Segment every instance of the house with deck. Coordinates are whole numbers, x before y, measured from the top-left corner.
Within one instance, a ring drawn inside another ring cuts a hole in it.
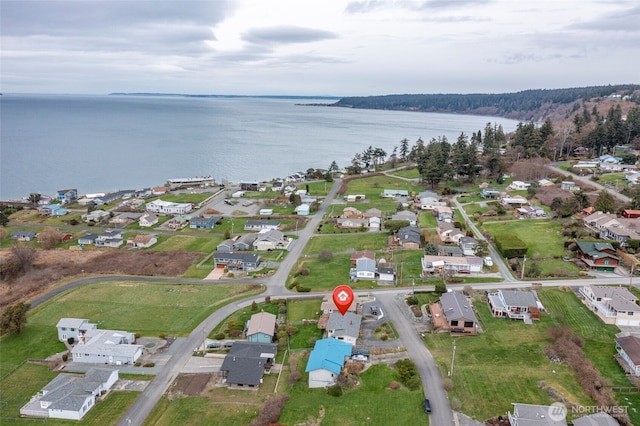
[[[618,326],[640,326],[640,307],[637,303],[638,299],[629,290],[624,287],[614,286],[593,285],[589,286],[584,286],[579,289],[579,295],[584,304],[600,318],[605,324],[614,324]]]
[[[226,252],[216,251],[214,254],[214,263],[216,268],[226,268],[230,271],[240,271],[247,272],[256,269],[259,265],[261,261],[260,255],[254,253],[238,252]]]
[[[609,242],[577,241],[577,257],[584,262],[589,269],[600,271],[613,272],[618,266],[620,262],[620,258],[616,255],[616,251]]]
[[[352,354],[352,346],[349,344],[334,338],[327,338],[316,341],[314,348],[311,352],[308,361],[305,371],[309,374],[309,380],[308,384],[309,388],[325,388],[334,385],[341,372],[346,360]]]
[[[626,373],[636,376],[640,376],[640,337],[633,335],[629,335],[615,338],[615,348],[618,355],[615,356],[616,360]]]
[[[452,291],[441,294],[438,306],[440,312],[433,314],[439,310],[432,309],[432,315],[436,316],[443,315],[445,320],[441,324],[440,330],[447,331],[453,335],[476,335],[478,332],[478,320],[473,311],[471,303],[464,294],[456,291]],[[438,319],[443,317],[433,318],[434,324],[438,323]]]
[[[531,404],[513,403],[513,413],[507,412],[508,419],[511,426],[567,426],[567,423],[565,419],[566,413],[566,407],[563,412],[562,407],[538,405]],[[557,412],[553,410],[559,410],[557,415],[551,415]]]
[[[540,314],[544,309],[535,292],[528,290],[499,290],[496,292],[488,293],[488,302],[491,313],[495,317],[502,317],[510,319],[522,320],[526,323],[531,323],[531,320],[540,320]]]

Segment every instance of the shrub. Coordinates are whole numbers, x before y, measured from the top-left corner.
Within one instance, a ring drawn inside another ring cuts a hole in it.
[[[392,381],[389,387],[390,389],[395,390],[400,388],[401,386],[401,384],[395,381]]]
[[[323,261],[327,261],[332,259],[333,255],[334,254],[328,251],[324,251],[319,254],[318,259]]]
[[[265,304],[270,304],[271,302],[271,296],[265,296]]]
[[[67,355],[66,353],[62,355],[62,361],[65,362],[68,360],[68,353]]]
[[[451,378],[444,378],[443,381],[443,386],[445,390],[445,391],[450,392],[453,388],[453,382]]]
[[[155,363],[153,362],[148,362],[144,364],[143,367],[154,367],[155,365]]]
[[[136,332],[134,336],[135,336],[135,339],[139,339],[141,337],[141,333],[137,332]]]
[[[67,341],[69,345],[73,345],[75,342],[75,338],[73,337],[69,337],[67,340]]]
[[[406,303],[411,306],[412,305],[418,305],[419,303],[419,301],[417,297],[413,296],[406,298]]]
[[[218,333],[213,337],[217,340],[221,340],[225,338],[226,336],[226,334],[222,332]]]
[[[293,385],[297,382],[299,381],[302,376],[301,372],[295,371],[294,372],[290,374],[287,380],[288,380],[289,384]]]
[[[281,305],[278,310],[278,313],[281,314],[285,314],[287,313],[287,309],[286,305]]]
[[[300,292],[310,292],[311,290],[311,288],[309,287],[307,287],[299,285],[297,287],[297,291]]]
[[[335,385],[327,388],[327,392],[330,396],[339,397],[343,395],[343,393],[342,389],[339,385]]]
[[[258,306],[255,300],[254,300],[251,305],[251,311],[256,311],[258,310]]]
[[[387,334],[383,334],[385,335],[380,336],[380,340],[383,340],[384,341],[388,340],[389,336]]]
[[[160,339],[164,339],[166,338],[166,334],[164,333],[160,333],[159,336]]]
[[[229,333],[230,337],[238,337],[242,335],[242,331],[240,330],[232,329],[234,330],[230,330]]]
[[[140,361],[136,361],[134,364],[134,366],[139,367],[142,365]]]
[[[310,270],[307,268],[302,268],[298,270],[298,274],[302,276],[308,276],[310,274]]]

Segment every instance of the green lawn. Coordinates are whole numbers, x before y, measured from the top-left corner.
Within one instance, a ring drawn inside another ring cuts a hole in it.
[[[436,228],[437,226],[437,219],[433,214],[432,212],[428,211],[424,212],[420,212],[418,216],[418,226],[422,228]]]
[[[418,193],[424,190],[423,186],[419,185],[400,179],[389,176],[371,176],[350,180],[348,183],[348,187],[347,194],[364,194],[368,200],[373,201],[383,199],[380,195],[384,189],[404,189],[410,193]]]
[[[301,324],[303,319],[318,319],[321,314],[320,308],[321,308],[322,298],[318,298],[316,299],[307,299],[291,300],[287,302],[287,321],[295,325]]]
[[[572,262],[566,262],[561,259],[545,259],[542,261],[537,261],[527,262],[526,266],[527,270],[527,274],[534,262],[540,267],[540,277],[577,277],[584,270]]]
[[[588,405],[593,404],[579,386],[572,371],[564,365],[556,365],[548,361],[543,352],[544,348],[549,342],[546,336],[546,331],[554,322],[550,316],[544,316],[542,320],[532,325],[526,325],[520,321],[512,321],[492,317],[486,303],[476,302],[477,313],[485,326],[487,332],[474,337],[455,338],[456,350],[453,377],[453,388],[449,395],[450,400],[457,398],[462,404],[462,412],[480,421],[499,415],[510,409],[512,401],[525,401],[532,404],[550,404],[551,400],[544,390],[537,385],[542,381],[556,389],[570,400]],[[427,346],[436,359],[443,377],[451,370],[453,339],[445,334],[425,336]]]
[[[259,413],[259,404],[243,403],[233,403],[217,404],[208,397],[189,396],[172,399],[170,402],[165,396],[159,402],[146,420],[144,425],[151,426],[170,426],[177,425],[190,426],[210,425],[247,426]]]
[[[254,312],[251,309],[251,305],[237,311],[232,314],[222,322],[210,333],[209,337],[212,338],[218,333],[223,332],[227,328],[230,321],[243,327],[252,315],[263,311],[271,313],[277,316],[279,306],[271,303],[267,304],[263,302],[256,304],[257,308]],[[229,336],[225,337],[229,339]]]
[[[421,177],[417,168],[410,168],[412,169],[408,169],[398,170],[392,173],[393,175],[409,179],[418,179]]]
[[[388,389],[391,382],[399,379],[396,371],[389,368],[383,363],[369,368],[360,375],[361,383],[357,389],[348,391],[341,397],[333,397],[328,395],[325,389],[308,389],[308,374],[304,373],[299,382],[292,386],[287,384],[290,397],[280,417],[280,423],[291,425],[305,422],[312,418],[318,419],[321,408],[325,410],[324,418],[321,423],[327,426],[336,425],[345,426],[370,424],[374,425],[407,425],[428,424],[428,417],[423,413],[422,402],[424,395],[421,389],[417,391],[409,391],[405,389],[392,390]],[[306,358],[298,361],[298,370],[302,372],[306,364]]]
[[[316,257],[311,257],[303,259],[299,262],[300,268],[306,268],[311,272],[306,276],[300,275],[294,278],[295,282],[302,286],[311,288],[312,291],[326,290],[333,289],[336,285],[344,284],[349,282],[349,273],[351,266],[350,255],[346,254],[334,255],[330,260],[321,260]]]
[[[336,236],[315,236],[311,238],[305,247],[303,253],[310,255],[319,254],[324,251],[328,251],[334,253],[341,253],[350,250],[379,250],[387,246],[388,233],[354,233],[352,234]]]
[[[541,258],[562,257],[566,252],[563,245],[563,238],[558,232],[560,229],[560,223],[549,220],[529,220],[527,221],[515,220],[514,221],[498,223],[487,223],[483,224],[483,228],[494,236],[505,234],[515,235],[527,244],[527,257],[531,259]]]
[[[138,332],[147,336],[156,336],[163,332],[168,335],[181,336],[186,335],[207,316],[221,306],[240,296],[247,296],[251,294],[257,294],[262,290],[259,286],[247,284],[211,285],[181,285],[158,283],[122,282],[93,283],[69,290],[56,297],[50,302],[35,309],[29,316],[29,325],[35,326],[50,327],[50,333],[55,337],[55,325],[60,318],[67,317],[87,318],[101,328]]]
[[[543,314],[543,318],[532,325],[492,317],[486,303],[478,301],[477,295],[475,304],[477,313],[487,332],[474,337],[455,338],[456,349],[453,379],[453,389],[449,394],[450,399],[456,398],[462,402],[462,412],[482,421],[510,410],[512,401],[524,401],[535,404],[548,404],[552,402],[547,393],[539,386],[542,382],[554,388],[571,401],[583,405],[592,405],[593,401],[585,394],[576,381],[575,375],[565,364],[559,365],[549,362],[542,351],[551,342],[547,337],[547,330],[554,325],[569,326],[585,340],[584,350],[587,356],[604,376],[610,378],[614,385],[629,385],[628,381],[613,358],[615,333],[619,331],[617,327],[604,324],[580,302],[573,292],[546,287],[538,292],[541,301],[549,314]],[[451,369],[453,339],[446,334],[425,336],[426,344],[434,356],[444,378]],[[624,395],[617,395],[619,402],[624,399]],[[640,419],[632,417],[636,425]]]

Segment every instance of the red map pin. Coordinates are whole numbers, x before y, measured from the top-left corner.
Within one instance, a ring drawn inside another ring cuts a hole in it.
[[[334,289],[332,297],[335,304],[342,315],[344,315],[352,304],[354,299],[354,295],[353,291],[349,286],[345,285],[340,285]]]

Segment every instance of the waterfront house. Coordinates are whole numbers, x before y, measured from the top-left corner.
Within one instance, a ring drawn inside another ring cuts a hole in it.
[[[68,210],[63,208],[61,204],[48,204],[50,205],[45,205],[38,208],[39,215],[47,217],[52,216],[62,216],[68,214]]]
[[[58,190],[57,193],[57,200],[64,204],[70,203],[78,199],[78,190],[76,189],[64,189],[62,190]]]

